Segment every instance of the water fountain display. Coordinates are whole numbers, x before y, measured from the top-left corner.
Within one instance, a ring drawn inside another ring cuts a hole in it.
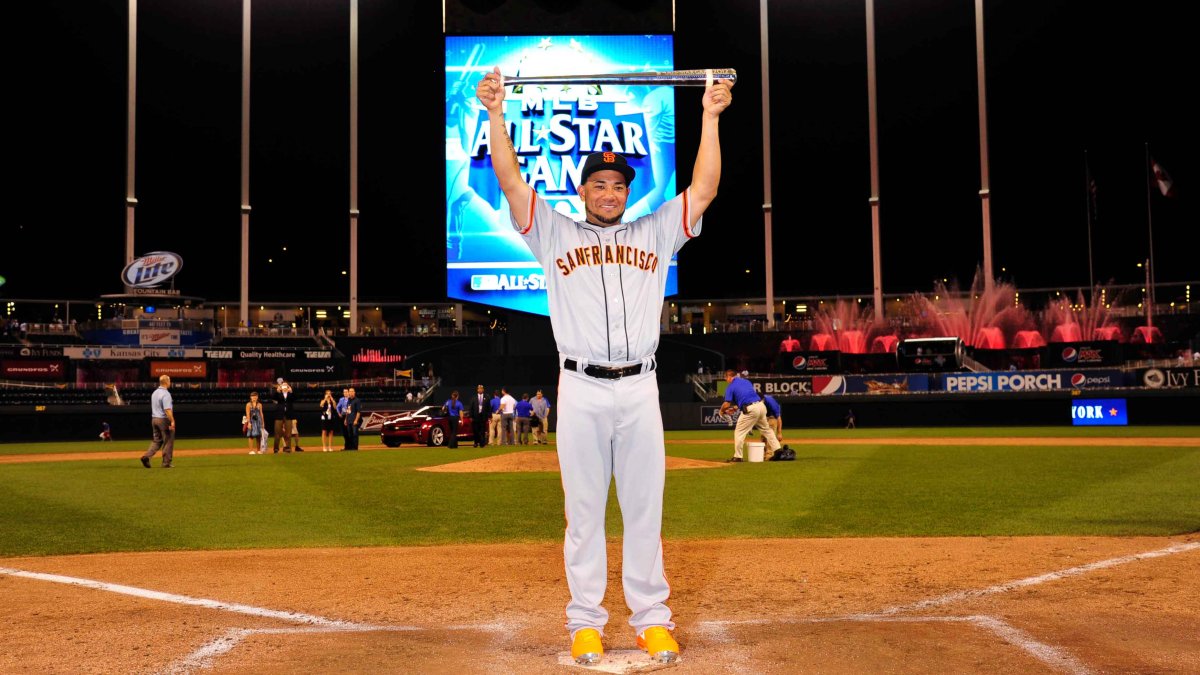
[[[843,362],[862,362],[871,355],[895,354],[902,340],[917,338],[959,338],[968,351],[992,367],[1040,367],[1044,349],[1054,344],[1075,345],[1099,342],[1162,342],[1161,334],[1146,326],[1140,326],[1127,336],[1109,309],[1110,291],[1098,286],[1088,296],[1079,291],[1073,300],[1068,294],[1058,294],[1041,309],[1031,309],[1022,303],[1020,293],[1015,285],[998,281],[987,288],[983,283],[979,270],[968,292],[963,292],[953,283],[935,282],[932,294],[915,293],[889,307],[885,322],[875,322],[873,306],[860,301],[843,299],[821,302],[813,316],[814,330],[807,343],[811,352],[839,352]],[[1059,357],[1051,354],[1051,363]]]
[[[873,306],[867,305],[864,310],[860,303],[842,299],[838,299],[830,303],[822,303],[818,309],[814,318],[817,329],[810,341],[810,350],[815,351],[837,350],[845,354],[859,354],[868,353],[868,343],[874,353],[893,351],[898,340],[888,326],[875,323]]]

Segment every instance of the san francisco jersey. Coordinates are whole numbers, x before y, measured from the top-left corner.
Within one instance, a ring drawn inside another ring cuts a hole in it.
[[[553,210],[535,191],[522,219],[510,214],[514,228],[523,236],[545,273],[552,328],[560,354],[602,365],[625,364],[654,355],[659,341],[661,314],[671,257],[690,239],[700,234],[702,219],[689,227],[689,199],[686,191],[661,206],[655,212],[628,223],[602,227],[576,220]]]

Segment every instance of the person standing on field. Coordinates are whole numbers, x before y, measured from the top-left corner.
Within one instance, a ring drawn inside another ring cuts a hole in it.
[[[734,444],[734,455],[725,462],[743,462],[745,439],[752,429],[758,429],[767,445],[767,450],[772,453],[782,447],[767,419],[767,407],[749,379],[740,377],[735,370],[727,370],[724,375],[728,385],[725,398],[718,413],[724,415],[732,414],[733,409],[740,411],[735,427]]]
[[[152,426],[152,441],[147,451],[141,458],[141,464],[146,468],[151,468],[150,461],[161,448],[163,454],[161,468],[173,468],[173,446],[175,438],[176,428],[172,398],[169,391],[171,384],[170,376],[162,375],[159,379],[159,386],[151,396]]]
[[[659,403],[655,356],[670,258],[690,239],[700,234],[703,214],[716,195],[722,166],[717,121],[732,99],[730,82],[709,83],[702,97],[701,135],[690,186],[646,216],[623,223],[635,170],[611,141],[594,148],[569,183],[574,184],[585,212],[579,221],[559,212],[527,183],[505,120],[505,87],[498,67],[478,81],[475,94],[487,112],[489,160],[510,208],[510,221],[544,271],[549,301],[549,314],[560,366],[557,445],[567,524],[564,540],[564,562],[571,599],[565,610],[573,660],[582,665],[597,665],[603,657],[602,635],[609,616],[603,605],[607,582],[605,519],[609,487],[615,477],[624,527],[622,582],[637,645],[659,663],[671,663],[679,656],[663,563],[661,533],[665,464],[665,440]]]
[[[537,390],[535,397],[530,401],[532,406],[534,430],[534,444],[547,444],[548,422],[548,415],[551,406],[549,400],[544,397],[542,390]]]

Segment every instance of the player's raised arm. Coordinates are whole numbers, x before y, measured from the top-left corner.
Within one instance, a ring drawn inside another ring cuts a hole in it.
[[[721,160],[718,123],[720,115],[732,102],[731,84],[726,81],[720,81],[706,88],[702,101],[703,107],[701,136],[693,171],[692,181],[690,187],[690,221],[687,226],[694,226],[716,195],[721,173]]]
[[[491,163],[501,188],[507,199],[514,216],[520,220],[528,209],[531,189],[522,179],[515,149],[509,136],[504,117],[504,105],[505,91],[501,74],[497,66],[479,81],[476,88],[476,95],[488,113]]]

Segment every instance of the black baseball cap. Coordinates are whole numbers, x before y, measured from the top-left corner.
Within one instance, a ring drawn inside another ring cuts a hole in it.
[[[625,178],[627,184],[631,183],[637,173],[628,163],[625,157],[615,152],[606,151],[593,153],[587,156],[581,172],[581,183],[585,183],[592,173],[603,170],[614,170],[620,172]]]

